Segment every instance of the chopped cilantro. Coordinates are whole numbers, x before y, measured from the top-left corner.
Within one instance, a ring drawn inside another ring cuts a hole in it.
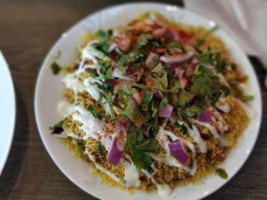
[[[188,130],[186,126],[184,125],[186,124],[183,124],[179,125],[179,127],[180,131],[184,134],[188,134]]]
[[[167,88],[168,86],[168,76],[166,71],[164,71],[162,77],[158,79],[163,88]]]
[[[149,170],[151,170],[152,159],[145,153],[151,151],[156,151],[157,149],[158,148],[156,143],[155,142],[146,142],[143,135],[140,131],[140,129],[133,128],[129,128],[127,132],[127,142],[126,142],[131,154],[131,157],[135,165],[138,169],[142,169],[143,168]],[[139,146],[139,149],[136,147]],[[147,146],[147,150],[146,148]]]
[[[135,126],[140,127],[146,122],[146,118],[145,117],[140,111],[138,107],[134,101],[130,100],[128,100],[127,104],[125,109],[121,114],[126,116],[132,121]]]
[[[147,104],[152,100],[153,94],[152,92],[146,92],[143,96],[142,101],[146,104]]]
[[[62,68],[61,67],[55,60],[51,65],[51,67],[50,65],[53,74],[55,75],[59,74]]]
[[[224,179],[228,179],[228,175],[225,170],[221,168],[217,168],[215,172],[217,175]]]
[[[104,155],[103,146],[101,143],[101,142],[98,141],[97,146],[98,154],[100,158],[103,158]]]
[[[132,51],[127,54],[121,55],[118,61],[119,64],[124,65],[132,64],[140,61],[144,58],[144,55],[141,53],[137,51]]]
[[[148,87],[146,85],[138,83],[137,83],[132,86],[142,89],[146,89]]]
[[[157,153],[160,149],[160,146],[157,140],[153,138],[154,139],[149,139],[140,144],[136,146],[137,149],[142,150],[149,152]]]
[[[126,70],[124,66],[119,64],[118,66],[117,64],[117,69],[123,74],[127,73],[126,72]]]
[[[159,63],[153,68],[152,72],[158,73],[162,73],[163,71],[163,65],[160,63]]]
[[[185,112],[187,117],[191,117],[189,118],[193,117],[201,112],[203,110],[201,108],[195,105],[192,105],[188,107]]]
[[[97,113],[96,107],[92,106],[94,105],[89,105],[87,108],[88,111],[91,112],[92,115],[97,119],[101,120],[104,116],[104,115]]]
[[[51,127],[48,128],[51,130],[53,130],[57,128],[61,128],[63,126],[65,119],[64,119],[60,121]]]
[[[196,44],[195,43],[194,48],[199,51],[200,51],[200,49],[201,45],[205,42],[204,41],[203,39],[197,39]]]
[[[99,30],[95,33],[101,38],[110,38],[108,37],[112,36],[113,31],[110,29],[106,31],[102,30]]]
[[[109,67],[106,72],[105,74],[105,78],[108,79],[112,79],[113,77],[112,73],[113,75],[113,71],[111,67]]]
[[[150,40],[154,39],[154,36],[152,35],[143,35],[137,39],[136,48],[137,49],[139,49],[145,46],[149,43]]]
[[[179,90],[180,86],[179,82],[175,82],[175,84],[170,88],[170,92],[173,93],[177,93]]]
[[[167,103],[168,105],[169,100],[167,96],[166,96],[161,100],[160,105],[162,107],[166,107]]]
[[[221,27],[217,24],[215,24],[215,25],[211,27],[211,28],[207,30],[207,34],[209,34],[213,33],[219,29]]]
[[[205,64],[211,63],[213,54],[209,48],[205,49],[198,57],[198,60],[204,63]]]
[[[203,97],[203,100],[207,101],[208,103],[215,104],[219,98],[221,94],[221,86],[218,77],[214,75],[213,74],[210,70],[206,69],[205,67],[201,65],[199,68],[198,72],[195,75],[193,79],[193,83],[190,89],[194,94],[198,95]]]
[[[176,41],[174,41],[170,42],[167,46],[167,47],[172,48],[181,48],[181,44],[180,43]]]
[[[179,100],[178,103],[180,106],[183,106],[190,102],[191,98],[190,94],[184,90],[183,90],[179,93],[178,100]]]

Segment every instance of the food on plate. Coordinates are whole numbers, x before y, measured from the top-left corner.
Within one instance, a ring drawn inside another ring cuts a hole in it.
[[[95,174],[99,175],[105,183],[125,189],[131,192],[137,190],[149,192],[158,191],[160,195],[167,195],[176,187],[201,180],[213,171],[223,178],[227,178],[227,170],[216,167],[225,160],[229,151],[234,147],[238,138],[249,124],[249,117],[245,106],[253,97],[244,93],[244,85],[248,81],[248,77],[242,73],[237,63],[233,61],[226,47],[219,37],[213,34],[214,29],[208,30],[203,27],[186,25],[171,21],[156,12],[149,12],[143,14],[125,26],[86,34],[79,48],[80,57],[76,62],[65,67],[61,67],[55,61],[51,66],[53,72],[63,74],[64,94],[65,100],[59,103],[58,107],[64,118],[49,129],[53,135],[59,136],[74,153],[89,163]]]

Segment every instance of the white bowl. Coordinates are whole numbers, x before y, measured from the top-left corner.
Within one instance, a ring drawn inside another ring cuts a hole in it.
[[[74,183],[83,190],[96,197],[102,199],[115,200],[122,199],[135,200],[139,199],[154,200],[162,199],[156,193],[148,194],[139,191],[131,195],[117,188],[111,187],[101,184],[99,178],[91,173],[88,165],[85,161],[73,157],[63,144],[50,134],[48,127],[56,122],[60,119],[60,115],[57,111],[57,104],[62,98],[63,86],[61,83],[61,76],[54,76],[51,72],[50,65],[58,51],[62,51],[62,58],[58,61],[63,65],[73,62],[77,57],[77,46],[81,40],[81,36],[88,31],[94,31],[100,28],[112,28],[125,24],[135,17],[139,13],[150,10],[160,11],[163,14],[179,22],[195,25],[203,25],[209,28],[214,25],[214,22],[203,18],[189,11],[165,4],[151,3],[131,3],[108,8],[95,13],[87,17],[75,25],[60,38],[52,48],[44,61],[40,71],[36,87],[35,96],[35,114],[40,134],[44,144],[48,152],[56,164],[65,175]],[[233,177],[245,162],[252,150],[258,135],[261,119],[262,108],[261,97],[258,83],[252,67],[243,51],[239,48],[238,44],[229,37],[223,30],[219,29],[216,33],[224,40],[235,61],[242,66],[243,71],[251,78],[248,87],[248,91],[256,97],[251,104],[256,112],[247,129],[239,140],[236,148],[230,152],[222,166],[228,173],[229,179],[225,180],[213,174],[206,178],[201,185],[189,185],[175,189],[171,196],[164,198],[169,200],[173,199],[186,200],[199,199],[205,197],[224,185],[227,181]]]
[[[13,84],[10,72],[7,64],[0,50],[0,95],[1,93],[0,102],[0,156],[0,174],[1,174],[6,162],[11,146],[14,132],[15,122],[16,111],[15,102],[15,96]]]

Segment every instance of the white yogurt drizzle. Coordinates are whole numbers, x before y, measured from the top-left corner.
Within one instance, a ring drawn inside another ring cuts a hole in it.
[[[206,153],[207,151],[206,143],[205,143],[201,137],[201,136],[198,129],[195,125],[192,125],[192,128],[191,128],[185,123],[181,121],[179,121],[177,122],[181,125],[183,124],[185,125],[187,129],[189,134],[197,144],[201,153]]]
[[[215,138],[220,142],[218,143],[222,146],[227,146],[227,143],[224,138],[220,135],[218,133],[217,129],[209,123],[200,122],[199,120],[191,119],[190,121],[196,124],[198,124],[205,127],[210,131],[214,138]]]
[[[196,161],[195,158],[195,148],[193,144],[192,143],[177,136],[172,132],[170,131],[164,130],[166,123],[161,127],[160,127],[159,131],[156,137],[162,147],[166,152],[166,154],[164,158],[159,158],[155,156],[152,156],[160,161],[164,162],[167,164],[171,166],[175,166],[176,167],[181,168],[191,175],[194,175],[196,171],[197,167]],[[177,160],[171,156],[168,144],[170,142],[168,137],[170,137],[172,141],[174,141],[178,140],[184,145],[185,145],[191,150],[192,154],[192,162],[193,160],[192,166],[191,168],[181,163]]]

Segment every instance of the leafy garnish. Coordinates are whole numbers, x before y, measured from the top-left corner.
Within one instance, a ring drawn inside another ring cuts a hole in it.
[[[183,90],[179,93],[178,100],[179,98],[178,104],[181,106],[183,106],[190,102],[191,98],[190,94],[184,90]]]
[[[139,49],[145,46],[149,43],[150,40],[154,39],[154,36],[152,35],[143,35],[137,39],[136,48],[137,49]]]
[[[87,108],[88,111],[91,112],[92,115],[97,119],[101,120],[104,116],[104,115],[97,113],[97,108],[92,105],[89,105]]]
[[[205,49],[198,57],[198,60],[204,63],[205,64],[211,63],[213,54],[209,48]]]
[[[228,175],[225,170],[221,168],[217,168],[215,172],[217,175],[224,179],[228,179]]]
[[[137,83],[132,86],[142,89],[146,89],[148,87],[146,85],[138,83]]]
[[[121,55],[118,61],[120,63],[118,64],[125,65],[131,64],[141,61],[144,57],[144,55],[138,51],[132,51],[127,54]]]
[[[146,92],[143,96],[142,101],[146,104],[147,104],[152,100],[153,94],[152,92]]]
[[[53,74],[55,75],[59,74],[62,68],[61,67],[55,60],[51,65],[51,67],[50,65]]]
[[[208,29],[206,33],[209,34],[213,33],[219,29],[221,27],[217,24],[216,24],[213,26],[209,29]]]
[[[163,71],[163,65],[160,63],[159,63],[153,68],[152,72],[158,73],[162,73]]]
[[[188,132],[188,130],[186,126],[184,125],[186,124],[183,124],[179,125],[179,127],[180,131],[184,134],[187,134]]]
[[[169,100],[167,96],[166,96],[161,100],[160,105],[162,107],[166,107],[167,103],[168,105]]]
[[[194,77],[193,79],[193,83],[190,89],[194,94],[201,96],[203,100],[207,101],[207,103],[215,104],[219,98],[221,94],[221,86],[218,77],[214,75],[213,74],[212,72],[203,66],[201,65],[197,73]]]
[[[130,151],[131,155],[131,157],[135,165],[138,169],[142,169],[151,170],[152,159],[145,153],[148,152],[156,152],[159,150],[158,146],[155,141],[148,140],[150,141],[146,142],[147,141],[144,137],[143,133],[140,132],[143,131],[132,126],[127,132],[127,145]],[[139,149],[136,147],[139,146]]]
[[[149,152],[157,153],[159,151],[160,147],[160,145],[157,140],[153,138],[154,139],[149,139],[140,144],[136,146],[137,149],[142,150]]]
[[[132,121],[135,126],[140,127],[146,122],[146,118],[145,117],[140,111],[138,107],[134,101],[130,100],[128,100],[127,104],[125,109],[121,114],[126,116]]]
[[[204,41],[203,39],[197,39],[196,44],[195,43],[194,48],[199,51],[200,51],[200,49],[201,45],[205,42]]]
[[[234,81],[233,81],[231,82],[230,83],[230,84],[235,94],[238,98],[240,98],[241,101],[246,102],[250,101],[254,99],[254,96],[253,95],[249,95],[245,94],[245,93],[238,83]]]
[[[195,105],[192,105],[188,107],[185,112],[187,117],[191,117],[189,118],[193,117],[201,112],[203,110],[201,108]]]
[[[101,143],[101,142],[98,141],[97,146],[98,154],[100,158],[103,158],[104,155],[103,146]]]
[[[176,41],[174,41],[170,42],[167,46],[167,47],[172,48],[181,48],[181,44],[180,43]]]
[[[51,130],[53,130],[57,128],[61,128],[63,126],[65,119],[64,119],[60,121],[51,127],[48,128]]]

